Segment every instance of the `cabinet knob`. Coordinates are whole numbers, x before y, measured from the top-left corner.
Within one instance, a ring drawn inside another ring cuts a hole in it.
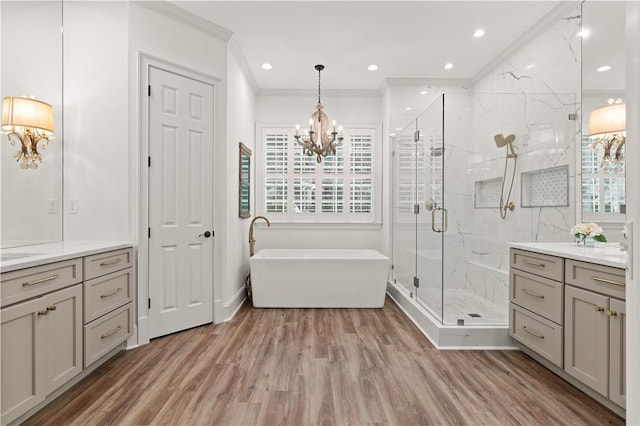
[[[615,311],[608,311],[607,310],[606,315],[610,317],[615,316],[617,316],[617,312]]]
[[[606,309],[603,307],[597,306],[593,309],[595,309],[595,311],[600,312],[604,311]]]
[[[36,313],[40,316],[43,316],[48,314],[48,310],[44,309],[46,310],[40,310]]]
[[[54,311],[58,308],[54,305],[50,305],[52,306],[48,306],[47,309],[49,311]]]

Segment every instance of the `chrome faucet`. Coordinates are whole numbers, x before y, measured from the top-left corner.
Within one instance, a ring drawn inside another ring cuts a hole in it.
[[[249,245],[250,257],[254,255],[255,242],[256,242],[253,236],[254,229],[254,225],[255,221],[259,219],[263,219],[267,224],[270,228],[270,223],[268,219],[266,217],[262,216],[257,216],[251,221],[250,225],[249,236]]]

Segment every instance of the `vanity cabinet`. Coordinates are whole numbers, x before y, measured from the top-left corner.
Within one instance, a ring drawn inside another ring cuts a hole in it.
[[[564,285],[562,281],[564,276],[564,259],[558,257],[512,249],[510,253],[510,323],[509,332],[512,337],[533,350],[560,368],[563,366],[563,297]]]
[[[133,249],[129,247],[2,273],[1,278],[0,345],[1,357],[1,425],[8,424],[33,408],[48,401],[47,397],[74,378],[81,377],[84,369],[101,359],[124,342],[132,334],[133,322]]]
[[[567,286],[565,292],[566,299],[565,310],[566,323],[565,346],[565,371],[609,399],[621,406],[625,406],[624,386],[625,362],[624,355],[625,347],[625,304],[624,300],[625,279],[624,270],[580,261],[568,260],[566,266]]]
[[[52,392],[82,371],[82,353],[83,349],[82,332],[82,284],[76,284],[69,287],[14,304],[0,310],[1,324],[2,423],[6,424],[42,401]]]
[[[510,317],[509,332],[512,337],[523,345],[524,349],[530,350],[550,363],[547,367],[566,379],[573,378],[597,392],[590,394],[609,406],[625,407],[625,268],[598,264],[598,258],[591,262],[515,248],[510,249]]]

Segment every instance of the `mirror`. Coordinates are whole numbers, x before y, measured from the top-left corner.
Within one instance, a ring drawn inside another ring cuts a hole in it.
[[[62,240],[63,202],[62,190],[63,178],[62,70],[62,1],[5,1],[0,3],[1,70],[0,93],[1,98],[12,96],[33,96],[52,105],[54,113],[55,139],[42,152],[42,164],[36,169],[22,170],[13,155],[20,147],[10,144],[6,135],[0,136],[1,162],[1,248],[7,248]]]
[[[624,222],[626,211],[624,157],[621,161],[599,163],[605,146],[596,142],[597,136],[589,136],[590,113],[594,110],[608,105],[609,100],[625,100],[625,31],[626,3],[621,1],[604,2],[587,1],[582,3],[582,146],[581,154],[582,178],[581,190],[582,220],[586,222]],[[604,65],[611,68],[603,70]],[[624,156],[624,147],[620,150]],[[593,144],[598,152],[594,152]]]
[[[240,141],[239,146],[239,217],[243,218],[247,218],[251,216],[250,211],[250,164],[251,150]]]

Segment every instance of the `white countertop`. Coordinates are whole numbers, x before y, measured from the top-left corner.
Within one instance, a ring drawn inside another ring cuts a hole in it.
[[[16,270],[55,262],[89,255],[101,252],[131,247],[135,244],[134,243],[121,241],[66,241],[33,245],[4,249],[0,249],[0,272],[7,272]]]
[[[627,252],[623,251],[619,243],[596,243],[594,247],[577,246],[575,242],[508,242],[508,246],[514,248],[567,258],[609,266],[622,268],[626,268],[627,262]]]

